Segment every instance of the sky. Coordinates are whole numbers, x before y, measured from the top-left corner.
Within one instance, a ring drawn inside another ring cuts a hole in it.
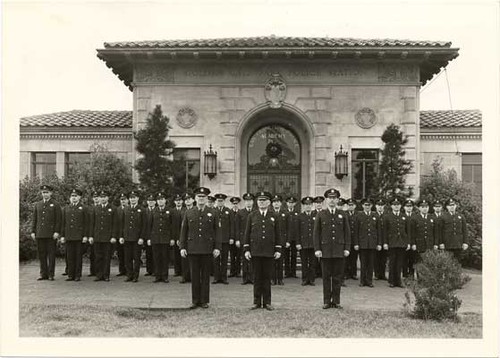
[[[77,109],[108,110],[132,110],[132,94],[104,63],[96,57],[96,48],[103,48],[103,43],[117,41],[256,36],[317,36],[451,41],[453,47],[461,48],[458,56],[436,80],[421,91],[420,109],[486,109],[491,103],[491,93],[499,87],[493,82],[498,71],[498,1],[351,1],[347,2],[310,0],[306,1],[164,1],[160,2],[150,1],[35,1],[3,1],[2,17],[2,64],[3,116],[11,121],[26,116]]]

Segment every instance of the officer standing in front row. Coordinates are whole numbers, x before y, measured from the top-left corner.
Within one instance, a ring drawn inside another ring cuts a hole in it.
[[[267,192],[260,192],[256,194],[258,209],[250,213],[247,220],[243,239],[245,255],[246,260],[253,262],[254,276],[254,303],[251,309],[257,309],[263,307],[270,311],[274,309],[271,303],[271,277],[274,267],[274,260],[280,259],[282,246],[278,216],[270,210],[271,194]]]
[[[31,233],[31,238],[36,241],[39,260],[40,262],[40,277],[36,280],[54,280],[55,264],[56,241],[59,237],[61,226],[61,210],[60,206],[52,197],[52,187],[48,185],[43,185],[40,187],[42,200],[34,204],[33,219]]]
[[[299,216],[299,232],[297,244],[297,249],[300,253],[302,269],[302,286],[310,285],[315,287],[316,258],[314,254],[313,233],[315,219],[316,219],[312,212],[312,207],[314,198],[309,196],[302,198],[301,202],[303,206],[304,210]]]
[[[439,236],[440,241],[439,248],[448,251],[460,262],[461,253],[468,249],[468,243],[467,230],[465,218],[462,214],[456,212],[457,207],[457,203],[452,197],[445,202],[447,211],[438,219],[439,231],[440,231]]]
[[[314,244],[315,256],[321,258],[323,285],[323,309],[327,309],[331,307],[341,309],[340,300],[340,295],[342,280],[344,272],[344,257],[349,257],[351,241],[349,223],[345,212],[336,208],[340,194],[338,190],[334,189],[328,189],[324,195],[327,201],[327,209],[323,210],[317,214],[315,222],[313,238]]]
[[[215,259],[219,256],[222,245],[217,234],[218,215],[216,210],[207,206],[207,197],[210,193],[210,189],[203,187],[199,187],[194,192],[197,202],[197,206],[187,210],[184,216],[181,227],[180,242],[181,256],[189,259],[192,284],[192,304],[189,308],[194,309],[198,307],[204,308],[208,308],[210,283],[210,270],[213,262],[212,255]]]

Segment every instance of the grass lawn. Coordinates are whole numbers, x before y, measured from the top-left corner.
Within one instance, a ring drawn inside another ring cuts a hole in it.
[[[263,310],[250,311],[248,307],[240,308],[216,308],[189,310],[185,309],[157,310],[94,306],[26,304],[20,304],[20,337],[27,337],[216,337],[246,338],[257,337],[293,337],[332,338],[337,337],[356,338],[482,338],[482,317],[478,313],[461,313],[459,322],[442,322],[424,321],[408,318],[403,312],[393,311],[340,310],[315,308],[303,309],[283,308],[270,312]]]

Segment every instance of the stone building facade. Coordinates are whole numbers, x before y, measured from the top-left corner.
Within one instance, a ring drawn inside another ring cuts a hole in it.
[[[56,153],[72,147],[71,139],[63,137],[67,131],[73,131],[74,139],[84,147],[94,141],[105,140],[112,151],[119,152],[133,164],[136,158],[132,133],[144,126],[148,115],[157,104],[171,120],[170,139],[196,162],[198,157],[199,183],[215,191],[237,196],[246,191],[268,190],[275,193],[303,195],[321,195],[329,187],[337,187],[344,196],[362,197],[370,194],[370,180],[377,169],[379,152],[383,145],[380,136],[390,123],[398,124],[409,139],[405,151],[414,168],[406,180],[417,196],[420,179],[437,153],[441,153],[449,167],[460,167],[460,150],[480,154],[481,124],[480,112],[451,113],[450,126],[442,126],[433,119],[447,111],[439,111],[424,120],[419,108],[419,91],[422,86],[458,55],[458,50],[445,42],[394,40],[364,40],[321,38],[284,38],[271,36],[255,38],[107,43],[97,54],[133,93],[133,108],[130,126],[102,126],[87,117],[93,126],[46,127],[47,132],[58,132]],[[25,125],[21,122],[21,176],[30,166],[31,150],[49,150],[50,137],[43,141],[41,147],[35,130],[44,126]],[[211,145],[217,153],[217,174],[213,179],[203,175],[204,153]],[[335,154],[342,150],[348,153],[347,176],[337,175]],[[475,121],[463,122],[458,119],[464,114],[476,113]],[[62,154],[57,154],[57,166],[61,165]],[[24,119],[25,124],[34,121],[35,117]],[[441,145],[450,142],[448,147]]]

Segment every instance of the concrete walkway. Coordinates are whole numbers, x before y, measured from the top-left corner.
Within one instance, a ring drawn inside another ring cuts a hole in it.
[[[170,277],[170,283],[153,283],[154,278],[144,276],[145,268],[141,268],[141,275],[137,283],[124,282],[124,277],[116,277],[117,267],[112,267],[111,282],[93,282],[94,277],[87,277],[89,270],[86,264],[83,269],[84,275],[81,282],[64,282],[66,277],[61,275],[65,264],[61,261],[57,261],[55,281],[36,281],[39,271],[38,262],[34,261],[20,266],[19,276],[20,292],[20,304],[79,305],[91,305],[139,308],[165,308],[180,309],[187,308],[191,302],[191,284],[179,284],[180,277]],[[359,287],[359,281],[346,280],[348,287],[342,288],[341,301],[345,309],[358,310],[397,311],[403,308],[405,289],[388,287],[387,281],[374,281],[375,288]],[[301,279],[285,279],[285,286],[272,286],[272,301],[275,308],[299,309],[322,308],[322,279],[316,279],[316,286],[300,286]],[[220,308],[227,307],[250,307],[252,303],[253,285],[241,285],[241,278],[229,278],[229,285],[216,284],[210,287],[211,306]],[[458,295],[463,301],[459,313],[471,312],[482,313],[482,277],[480,272],[467,270],[472,280],[462,289],[457,291]]]

